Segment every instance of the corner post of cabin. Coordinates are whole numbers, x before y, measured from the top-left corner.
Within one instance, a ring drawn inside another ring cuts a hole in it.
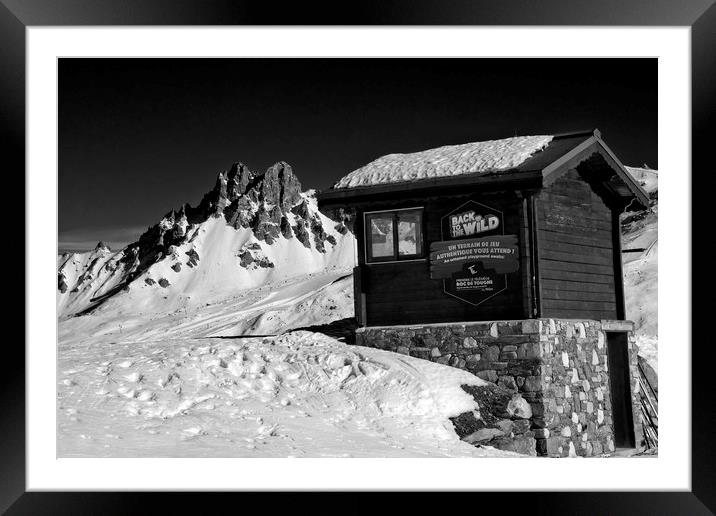
[[[625,207],[622,203],[612,207],[612,233],[614,240],[613,244],[614,274],[616,300],[617,320],[626,320],[626,306],[624,286],[623,260],[622,253],[621,223],[620,220]]]
[[[530,300],[531,309],[526,318],[538,318],[542,317],[541,281],[539,255],[539,231],[537,211],[537,198],[538,190],[531,189],[524,192],[525,196],[524,211],[527,228],[524,246],[529,254],[528,268],[524,271],[527,276],[527,282],[530,289],[528,293]]]
[[[365,285],[366,285],[365,256],[364,252],[365,246],[363,220],[363,209],[355,209],[354,232],[356,239],[356,251],[355,256],[356,264],[353,270],[354,292],[354,314],[357,322],[360,327],[367,326],[366,302]]]
[[[520,246],[520,262],[523,297],[523,315],[524,319],[539,318],[538,284],[537,269],[538,264],[535,256],[534,223],[532,214],[534,190],[517,190],[516,195],[520,203],[520,232],[519,236]]]

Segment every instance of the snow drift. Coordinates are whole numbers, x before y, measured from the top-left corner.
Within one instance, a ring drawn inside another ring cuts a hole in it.
[[[310,332],[296,332],[273,338],[168,340],[97,345],[89,342],[65,348],[60,355],[58,386],[58,455],[64,457],[336,457],[519,456],[488,448],[479,449],[459,439],[449,418],[476,408],[476,403],[460,385],[482,386],[485,382],[465,371],[385,351],[342,344],[330,338]]]

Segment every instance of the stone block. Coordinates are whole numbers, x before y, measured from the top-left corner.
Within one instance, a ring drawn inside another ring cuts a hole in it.
[[[536,456],[537,454],[536,441],[534,437],[526,434],[511,438],[506,438],[502,437],[494,439],[487,444],[503,451],[510,451],[521,454],[532,456]]]
[[[546,449],[547,455],[552,456],[561,456],[562,450],[561,439],[555,436],[545,439],[546,443]]]
[[[574,333],[574,329],[572,324],[570,323],[566,323],[564,327],[564,333],[567,340],[569,340],[573,338]]]
[[[505,435],[503,431],[497,428],[482,428],[462,438],[463,441],[473,444],[491,440],[497,437]]]
[[[416,347],[418,346],[410,348],[410,355],[418,358],[425,359],[429,359],[431,355],[431,348],[425,347]]]
[[[469,355],[466,360],[466,364],[467,368],[472,370],[477,369],[480,365],[480,363],[481,359],[480,354],[472,354],[474,355]]]
[[[490,327],[490,336],[496,338],[499,336],[498,326],[497,323],[492,323]]]
[[[535,438],[540,439],[546,439],[550,437],[550,430],[547,428],[538,428],[534,430],[534,432]]]
[[[632,321],[618,320],[601,320],[601,329],[604,331],[622,331],[633,332],[634,328],[634,324]]]
[[[499,359],[500,351],[500,350],[499,346],[496,346],[492,345],[494,346],[489,346],[485,352],[484,351],[484,356],[483,358],[488,361],[495,361]]]
[[[557,331],[556,325],[554,320],[549,318],[547,332],[550,334],[555,334]]]
[[[438,342],[435,337],[434,337],[430,335],[424,335],[422,339],[422,343],[424,347],[431,347],[435,346],[439,343]]]
[[[586,339],[586,330],[584,324],[585,323],[579,322],[575,324],[576,337],[579,339]]]
[[[537,319],[526,320],[522,321],[521,326],[521,332],[524,334],[537,334],[541,333],[542,329],[542,321]]]
[[[444,343],[442,347],[444,352],[447,353],[455,353],[458,349],[459,346],[457,342],[453,340],[449,340]]]
[[[498,421],[497,420],[496,426],[506,435],[510,435],[513,429],[514,424],[512,420],[506,419],[502,419]]]
[[[520,419],[513,421],[512,430],[515,434],[523,434],[530,430],[531,424],[530,419]]]
[[[514,394],[508,403],[506,408],[507,412],[511,417],[521,419],[530,419],[534,414],[532,405],[526,401],[523,397],[518,394]]]
[[[498,377],[496,371],[494,370],[483,370],[475,373],[476,376],[486,381],[492,382],[493,383],[497,382]]]
[[[534,392],[541,391],[543,387],[543,382],[541,377],[537,376],[529,376],[525,378],[525,382],[523,386],[522,385],[522,390],[530,392]]]
[[[498,386],[504,387],[509,390],[517,391],[518,389],[517,385],[513,376],[504,375],[499,377],[497,382]]]

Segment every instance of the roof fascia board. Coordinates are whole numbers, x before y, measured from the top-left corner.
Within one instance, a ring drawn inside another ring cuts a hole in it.
[[[433,178],[425,180],[342,189],[330,189],[317,195],[319,203],[327,204],[343,199],[354,199],[384,194],[411,192],[418,194],[436,189],[440,190],[458,187],[496,187],[503,184],[514,184],[529,183],[532,188],[541,186],[542,176],[539,171],[523,171],[523,172],[486,175],[465,175],[442,178]],[[539,181],[540,185],[534,185],[535,180]]]
[[[545,179],[545,183],[547,184],[552,181],[547,181],[548,177],[567,163],[585,151],[595,143],[597,142],[597,136],[592,135],[573,149],[554,161],[549,165],[542,169],[542,174]]]
[[[637,198],[644,206],[649,206],[649,196],[644,190],[633,178],[627,171],[624,166],[613,152],[599,136],[595,138],[602,148],[609,156],[616,166],[617,172]]]

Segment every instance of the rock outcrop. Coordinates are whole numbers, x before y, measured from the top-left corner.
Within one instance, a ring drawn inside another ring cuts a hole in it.
[[[451,420],[459,437],[464,441],[477,446],[488,446],[507,451],[511,451],[536,457],[536,444],[535,433],[531,428],[531,422],[532,412],[529,404],[520,394],[493,384],[489,383],[482,386],[462,386],[463,390],[472,396],[478,406],[477,411],[463,413]]]

